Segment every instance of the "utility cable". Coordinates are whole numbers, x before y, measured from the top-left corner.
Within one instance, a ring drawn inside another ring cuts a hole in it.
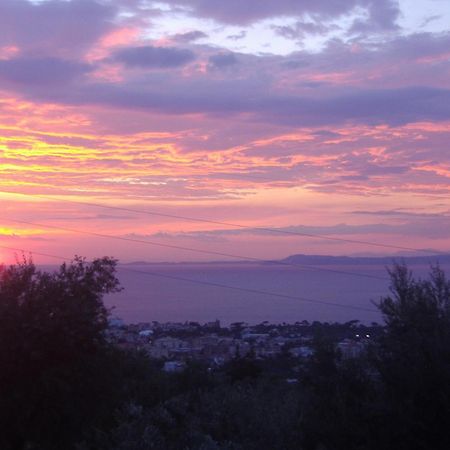
[[[240,287],[231,285],[213,282],[210,282],[166,274],[162,274],[157,272],[134,269],[119,265],[121,270],[133,273],[149,275],[153,277],[157,277],[207,286],[220,288],[243,292],[280,298],[324,305],[374,313],[378,313],[380,312],[374,309],[350,305],[346,305],[339,303],[302,297],[256,289]],[[69,258],[32,251],[28,251],[20,248],[8,247],[0,245],[0,248],[11,250],[20,251],[24,253],[28,253],[57,259],[65,261],[72,260]]]
[[[231,222],[219,221],[202,218],[196,218],[182,215],[165,213],[149,210],[141,210],[132,208],[115,206],[79,201],[64,199],[64,202],[74,204],[108,209],[147,215],[163,217],[189,221],[219,225],[243,229],[261,231],[281,234],[285,235],[298,236],[347,243],[367,245],[382,248],[386,248],[398,250],[411,251],[430,254],[428,250],[390,244],[380,243],[369,241],[341,238],[326,235],[301,232],[270,227],[255,227]],[[30,194],[8,191],[0,191],[3,193],[44,199],[52,201],[62,201],[53,197],[37,194]]]
[[[39,227],[59,230],[62,231],[98,237],[142,244],[198,253],[244,260],[261,263],[301,268],[311,270],[328,272],[381,280],[388,280],[388,278],[375,275],[351,272],[340,270],[321,267],[298,264],[285,261],[270,261],[259,258],[222,252],[199,249],[172,244],[161,243],[148,240],[134,238],[122,236],[117,236],[108,234],[76,229],[48,224],[42,224],[34,222],[22,220],[6,218],[1,218],[2,220]]]

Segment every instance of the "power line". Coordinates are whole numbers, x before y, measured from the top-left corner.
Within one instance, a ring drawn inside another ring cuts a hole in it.
[[[265,295],[287,299],[320,304],[337,307],[346,308],[375,313],[379,313],[379,311],[372,309],[350,305],[346,305],[339,303],[325,301],[303,297],[294,296],[272,292],[249,288],[245,288],[228,285],[220,283],[197,280],[171,275],[133,269],[124,269],[133,272],[140,273],[153,276],[176,280],[183,281],[210,286],[240,291],[248,293]]]
[[[360,244],[382,248],[386,248],[399,250],[420,252],[430,254],[428,250],[390,244],[379,243],[370,241],[358,240],[342,238],[326,235],[300,232],[269,227],[252,226],[229,222],[219,221],[202,218],[197,218],[175,214],[163,213],[158,211],[142,210],[131,208],[107,205],[96,203],[79,201],[64,199],[64,202],[81,205],[101,208],[142,214],[176,219],[179,220],[186,220],[194,222],[206,223],[231,227],[242,229],[253,230],[275,233],[286,235],[297,236],[347,243]],[[8,191],[1,191],[3,193],[33,197],[54,201],[61,201],[53,197],[37,194],[30,194]]]
[[[298,264],[285,261],[269,261],[259,258],[243,255],[238,255],[229,253],[206,250],[172,244],[168,244],[146,240],[122,236],[116,236],[108,234],[75,229],[71,228],[47,224],[42,224],[29,221],[6,218],[1,219],[16,223],[52,229],[91,236],[117,240],[167,248],[204,254],[238,259],[255,262],[300,268],[311,270],[328,272],[381,280],[388,280],[388,278],[375,275],[351,272],[341,270]]]
[[[35,254],[41,256],[48,257],[53,259],[64,260],[71,260],[71,258],[67,258],[50,254],[45,253],[41,253],[33,251],[28,251],[24,249],[20,248],[6,246],[0,245],[0,248],[12,251],[15,251],[20,252],[24,254],[26,253],[31,254]]]
[[[154,272],[128,268],[120,265],[121,270],[133,273],[148,275],[156,277],[191,283],[201,285],[226,289],[248,293],[276,297],[286,299],[318,304],[355,310],[374,313],[379,313],[379,311],[373,309],[351,305],[346,305],[339,303],[309,298],[305,297],[293,296],[286,294],[236,286],[231,285],[188,278]],[[0,246],[1,248],[48,257],[54,258],[65,261],[72,260],[70,258],[31,251],[29,251],[19,248]]]

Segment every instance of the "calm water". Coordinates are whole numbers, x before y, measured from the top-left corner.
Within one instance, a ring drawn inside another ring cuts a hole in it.
[[[292,322],[304,320],[335,321],[345,321],[357,319],[367,323],[381,320],[378,313],[273,296],[193,283],[154,275],[132,272],[133,270],[173,277],[270,292],[291,296],[302,297],[349,306],[376,309],[370,301],[377,301],[388,292],[389,281],[321,271],[307,270],[293,267],[251,264],[194,264],[168,265],[123,266],[119,268],[119,277],[124,289],[121,293],[108,296],[105,303],[115,307],[114,314],[127,322],[160,321],[195,321],[204,322],[219,319],[225,324],[242,321],[254,324],[266,320],[273,323]],[[347,266],[324,266],[328,269],[387,277],[385,266]],[[429,270],[429,266],[410,266],[415,275],[425,277]],[[450,267],[442,266],[446,273],[450,275]]]

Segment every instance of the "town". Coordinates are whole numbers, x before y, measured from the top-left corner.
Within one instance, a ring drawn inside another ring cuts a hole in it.
[[[239,322],[233,323],[228,326],[222,326],[219,320],[202,324],[195,322],[176,323],[176,322],[161,323],[154,321],[150,323],[126,324],[118,318],[111,318],[108,330],[108,339],[122,349],[142,351],[150,358],[164,362],[162,368],[165,372],[176,372],[183,371],[187,363],[194,361],[207,365],[210,369],[219,368],[234,359],[245,358],[253,358],[257,360],[274,360],[282,356],[287,357],[298,364],[313,356],[316,339],[324,339],[334,344],[338,355],[343,359],[355,358],[363,353],[371,339],[380,333],[382,327],[374,322],[369,326],[360,324],[357,320],[344,323],[327,323],[302,321],[293,323],[272,324],[265,322],[255,325]]]

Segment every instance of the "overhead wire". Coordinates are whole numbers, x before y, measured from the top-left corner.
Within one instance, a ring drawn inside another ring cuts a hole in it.
[[[242,292],[280,298],[288,300],[294,300],[304,302],[355,310],[374,313],[380,313],[377,310],[353,305],[348,305],[340,303],[291,295],[274,292],[219,283],[193,279],[174,275],[158,273],[157,272],[134,269],[120,265],[120,270],[140,274],[150,275],[150,276],[186,282],[201,285],[232,290]],[[0,248],[38,255],[57,259],[70,262],[71,258],[32,251],[28,251],[24,249],[0,245]]]
[[[229,253],[195,248],[146,240],[123,236],[119,236],[96,232],[71,228],[48,224],[44,224],[23,220],[0,217],[3,220],[16,223],[68,232],[108,239],[112,239],[166,248],[216,256],[225,257],[254,262],[307,269],[308,270],[321,271],[373,279],[386,280],[389,278],[369,274],[352,272],[341,270],[301,264],[281,260],[275,261],[271,261],[260,258],[244,255],[240,255]]]
[[[261,231],[280,234],[327,240],[346,243],[359,244],[383,248],[407,251],[411,251],[430,254],[429,250],[391,244],[381,243],[364,240],[359,240],[343,238],[322,234],[316,234],[270,227],[251,226],[232,222],[221,221],[175,214],[165,213],[158,211],[136,209],[127,207],[115,206],[97,203],[66,199],[62,200],[54,197],[38,194],[31,194],[9,191],[0,191],[2,193],[14,195],[21,195],[27,197],[32,197],[44,199],[52,201],[63,201],[67,203],[108,209],[147,215],[163,217],[189,221],[219,225],[256,231]]]

